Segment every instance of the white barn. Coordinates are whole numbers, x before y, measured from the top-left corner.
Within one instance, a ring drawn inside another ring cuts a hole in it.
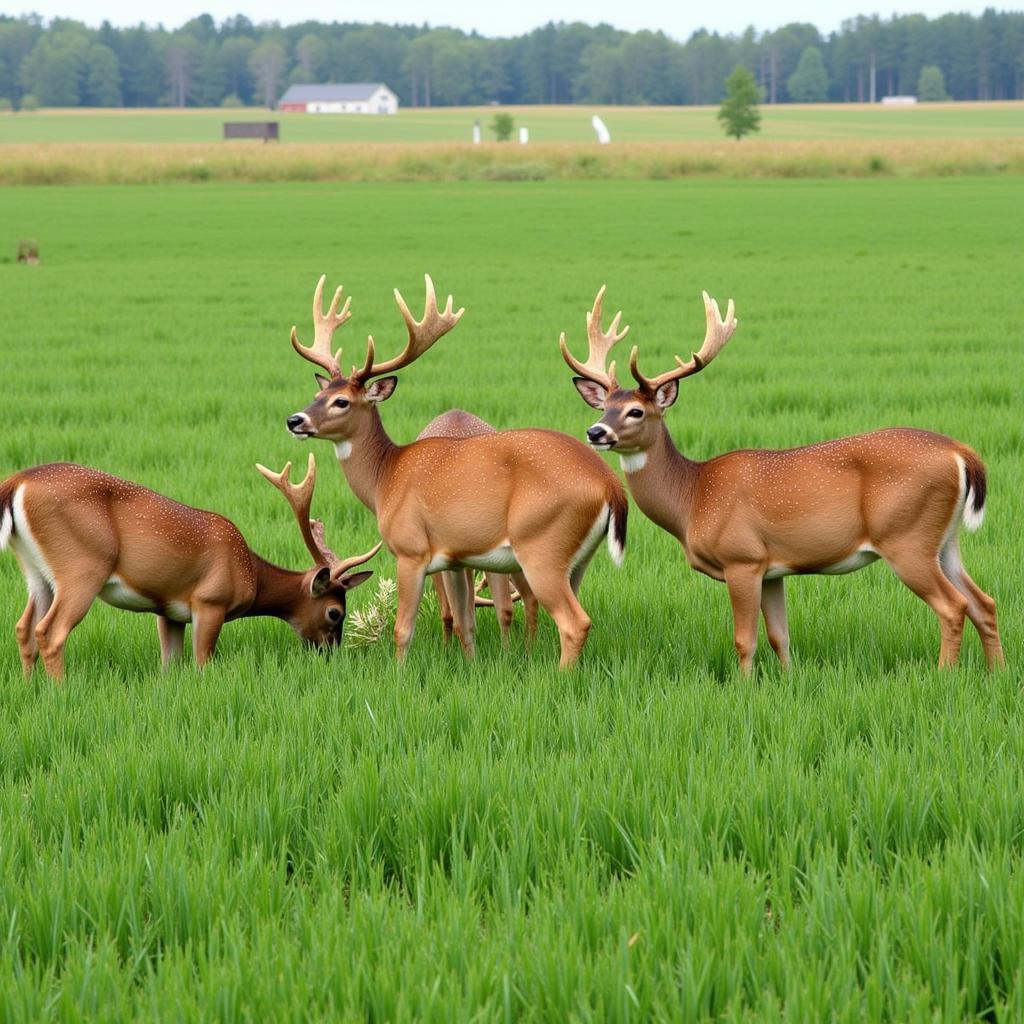
[[[379,114],[396,114],[398,109],[398,96],[383,83],[347,83],[320,85],[292,85],[279,100],[278,109],[284,112]]]

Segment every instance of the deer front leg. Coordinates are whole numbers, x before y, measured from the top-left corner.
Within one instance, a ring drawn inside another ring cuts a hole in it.
[[[192,640],[194,657],[197,665],[201,667],[214,655],[219,634],[225,621],[226,611],[223,606],[204,603],[194,603],[192,610],[192,619],[193,631]]]
[[[757,641],[758,616],[762,589],[762,571],[760,566],[740,565],[726,569],[725,576],[732,608],[734,624],[734,642],[741,671],[748,676],[752,670]]]
[[[764,619],[769,642],[784,668],[788,668],[790,664],[788,624],[785,601],[784,578],[769,580],[762,580],[761,593],[761,609]]]
[[[158,636],[160,640],[162,665],[165,670],[171,661],[182,656],[184,647],[185,624],[170,620],[161,615],[157,617]]]
[[[397,660],[404,661],[413,638],[418,611],[422,596],[425,580],[425,565],[419,560],[399,557],[397,561],[398,603],[394,632]]]

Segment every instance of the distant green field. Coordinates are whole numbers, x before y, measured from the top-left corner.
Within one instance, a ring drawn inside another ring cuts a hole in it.
[[[0,142],[208,142],[220,139],[224,120],[266,120],[269,116],[280,121],[283,142],[449,142],[470,140],[473,122],[479,119],[486,132],[495,108],[462,108],[404,109],[394,117],[377,116],[285,114],[256,109],[172,110],[64,110],[0,116]],[[848,105],[763,107],[762,137],[769,140],[948,138],[966,139],[1012,137],[1024,134],[1024,103],[920,105],[909,109]],[[527,126],[534,141],[592,142],[591,115],[598,112],[608,125],[614,141],[714,140],[723,137],[712,107],[599,108],[581,107],[510,107],[518,125]]]
[[[370,330],[387,354],[405,338],[390,291],[397,284],[417,309],[424,269],[468,311],[461,325],[407,371],[381,416],[394,438],[407,442],[438,411],[462,405],[501,427],[540,425],[580,435],[592,421],[557,351],[560,329],[578,350],[593,292],[606,281],[609,311],[622,307],[648,369],[665,368],[704,336],[700,288],[737,302],[740,330],[712,368],[685,384],[668,422],[679,445],[694,459],[742,446],[788,446],[895,423],[930,427],[974,444],[989,465],[988,519],[962,546],[970,573],[998,599],[1009,670],[987,676],[976,635],[967,633],[962,667],[939,673],[936,619],[881,563],[849,577],[792,579],[787,585],[796,668],[784,676],[763,648],[754,679],[735,674],[726,588],[688,570],[677,544],[632,508],[624,568],[598,554],[580,594],[595,623],[579,668],[558,674],[556,632],[545,618],[535,652],[502,651],[493,617],[482,611],[477,662],[443,649],[433,612],[425,608],[407,666],[395,667],[390,645],[313,657],[280,622],[229,623],[217,659],[201,677],[189,664],[160,675],[154,620],[97,606],[70,638],[66,684],[21,677],[13,634],[24,586],[9,553],[0,568],[0,1021],[351,1021],[1012,1022],[1024,1020],[1024,706],[1020,691],[1024,636],[1024,449],[1019,230],[1024,181],[1012,178],[922,180],[462,182],[447,184],[309,184],[0,188],[0,256],[20,237],[40,240],[40,267],[0,262],[1,473],[53,458],[85,461],[234,517],[258,552],[298,568],[306,556],[283,500],[252,469],[305,456],[283,421],[312,397],[314,376],[287,344],[293,322],[308,336],[310,294],[321,271],[352,294],[354,319],[338,338],[354,358]],[[327,444],[313,444],[321,467],[316,507],[336,551],[364,550],[375,538],[375,521],[348,491]],[[171,113],[143,119],[148,126],[195,123]],[[386,552],[373,568],[394,574]]]

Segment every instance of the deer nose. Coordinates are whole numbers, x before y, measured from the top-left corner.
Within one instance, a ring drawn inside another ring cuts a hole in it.
[[[587,429],[587,438],[592,443],[599,443],[605,438],[607,431],[605,427],[599,424],[597,424]]]
[[[294,432],[304,424],[306,418],[304,414],[300,413],[296,413],[288,417],[286,422],[288,429]]]

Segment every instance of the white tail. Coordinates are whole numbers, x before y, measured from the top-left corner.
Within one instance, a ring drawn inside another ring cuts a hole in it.
[[[609,554],[613,562],[616,567],[621,567],[624,561],[625,549],[617,534],[616,514],[612,511],[609,518],[607,534],[607,542]]]
[[[5,550],[9,542],[13,528],[13,518],[10,506],[5,506],[0,517],[0,551]]]

